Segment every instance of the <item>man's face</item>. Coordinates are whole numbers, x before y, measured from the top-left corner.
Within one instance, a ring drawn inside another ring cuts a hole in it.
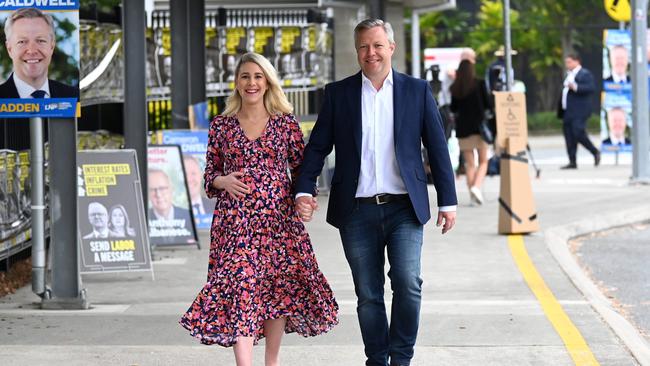
[[[88,213],[89,221],[95,230],[99,231],[107,227],[108,219],[108,214],[106,209],[103,205],[95,203],[90,203],[88,209]]]
[[[55,45],[50,28],[45,20],[41,18],[22,18],[14,21],[11,32],[11,36],[6,42],[6,46],[10,57],[13,63],[13,70],[19,78],[37,88],[41,86],[47,78],[48,68],[51,60]]]
[[[191,198],[194,203],[199,202],[200,198],[202,186],[202,176],[199,165],[196,160],[192,159],[185,159],[184,164]]]
[[[629,60],[628,53],[626,49],[622,47],[614,47],[611,52],[610,58],[612,69],[613,74],[622,76],[626,74],[628,66]]]
[[[356,46],[357,50],[358,62],[365,76],[374,81],[382,78],[388,75],[391,65],[391,58],[395,49],[395,43],[391,44],[386,33],[382,27],[374,27],[362,31],[358,33],[357,42]]]
[[[621,109],[611,109],[608,114],[608,123],[610,136],[621,140],[625,137],[626,121],[626,112]]]
[[[570,57],[566,57],[568,58],[565,58],[565,66],[567,70],[571,71],[579,65],[579,61],[576,60]]]
[[[148,186],[149,198],[155,211],[162,216],[167,215],[172,206],[172,195],[170,183],[166,175],[159,172],[150,172],[148,175]]]

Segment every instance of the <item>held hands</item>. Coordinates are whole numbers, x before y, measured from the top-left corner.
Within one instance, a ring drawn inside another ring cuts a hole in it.
[[[238,199],[242,198],[251,191],[249,187],[238,178],[244,177],[244,172],[234,172],[224,176],[220,176],[214,179],[212,183],[213,186],[218,189],[222,189],[228,192],[233,198]]]
[[[311,221],[312,217],[314,211],[318,209],[318,204],[316,198],[311,196],[301,196],[296,199],[296,210],[299,214],[302,221],[307,222]]]
[[[440,227],[441,225],[443,226],[442,230],[442,234],[444,234],[451,230],[454,226],[456,221],[456,211],[452,211],[448,212],[439,212],[436,224],[436,226]]]

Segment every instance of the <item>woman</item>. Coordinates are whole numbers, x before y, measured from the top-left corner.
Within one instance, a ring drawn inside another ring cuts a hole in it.
[[[126,210],[122,204],[118,204],[111,207],[109,211],[109,220],[108,224],[109,232],[109,237],[135,237],[135,230],[131,227]]]
[[[484,201],[481,189],[482,183],[487,172],[488,157],[487,157],[489,145],[481,138],[479,127],[484,118],[486,109],[489,104],[487,91],[483,81],[476,78],[474,64],[467,60],[462,60],[459,65],[455,79],[450,88],[452,99],[451,110],[457,114],[456,121],[456,135],[459,140],[460,149],[464,159],[467,182],[470,194],[470,199],[480,205]],[[475,164],[475,150],[478,154],[478,168]]]
[[[287,166],[294,178],[301,164],[304,144],[298,121],[291,113],[292,107],[281,89],[276,72],[267,59],[255,53],[246,53],[235,68],[235,88],[227,100],[224,112],[213,120],[210,127],[204,177],[208,197],[218,197],[213,220],[207,282],[180,322],[195,337],[205,344],[217,344],[228,347],[233,345],[237,366],[251,366],[253,345],[266,336],[265,361],[266,366],[278,365],[280,343],[283,333],[296,332],[304,336],[313,336],[326,332],[338,323],[338,307],[328,283],[318,267],[308,235],[294,207],[294,193]]]

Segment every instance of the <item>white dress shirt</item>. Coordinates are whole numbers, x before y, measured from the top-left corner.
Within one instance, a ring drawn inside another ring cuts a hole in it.
[[[393,113],[393,74],[391,69],[380,90],[376,89],[368,78],[362,74],[362,101],[361,105],[362,119],[362,136],[360,173],[355,197],[371,197],[377,194],[385,193],[392,194],[406,194],[407,190],[400,174],[395,152]]]
[[[33,98],[31,94],[37,90],[41,90],[46,92],[44,98],[51,98],[49,87],[49,81],[46,79],[45,83],[41,87],[37,89],[27,83],[19,78],[14,72],[13,75],[13,79],[20,98],[27,99],[31,99]]]
[[[575,83],[575,78],[578,73],[581,69],[582,67],[579,65],[572,70],[567,72],[567,75],[565,79],[563,84],[562,99],[562,109],[566,111],[567,105],[567,96],[570,89],[569,90],[569,85],[573,83]],[[576,92],[577,90],[577,85],[576,83]]]
[[[362,73],[362,102],[361,106],[362,118],[362,136],[360,173],[355,197],[371,197],[375,195],[384,193],[393,194],[404,194],[408,193],[405,185],[401,177],[395,151],[394,132],[393,77],[392,68],[379,91],[375,89],[370,80]],[[440,206],[438,211],[443,212],[456,211],[457,206]],[[295,197],[308,196],[312,195],[300,192]]]

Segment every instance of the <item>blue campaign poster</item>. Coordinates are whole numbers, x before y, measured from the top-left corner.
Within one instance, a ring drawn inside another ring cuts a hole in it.
[[[20,118],[43,117],[71,118],[79,115],[79,0],[6,0],[0,2],[0,31],[6,41],[0,45],[3,60],[0,64],[0,118]]]
[[[165,130],[161,132],[162,138],[161,144],[169,144],[180,145],[183,156],[183,161],[191,200],[191,204],[197,229],[209,229],[211,225],[214,209],[216,201],[206,197],[204,189],[203,173],[205,166],[205,159],[207,147],[208,134],[207,130]]]

